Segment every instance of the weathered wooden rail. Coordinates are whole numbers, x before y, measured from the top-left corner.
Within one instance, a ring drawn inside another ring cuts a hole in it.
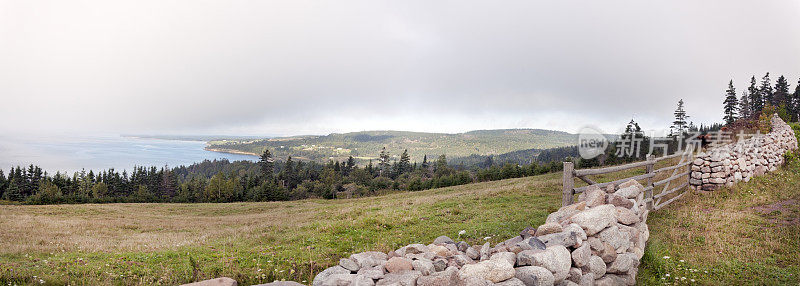
[[[691,170],[692,152],[685,152],[659,157],[648,155],[645,161],[594,169],[574,169],[574,162],[564,162],[563,175],[563,184],[562,207],[574,203],[574,196],[583,192],[592,187],[603,188],[612,184],[616,185],[632,179],[639,181],[646,180],[645,189],[645,201],[649,210],[657,210],[676,200],[685,194],[688,186],[688,180]],[[646,168],[643,174],[607,182],[598,183],[587,176],[607,174],[642,167]],[[653,169],[657,163],[679,157],[682,158],[675,164],[657,169]],[[657,174],[673,171],[667,178],[653,182]],[[588,186],[575,187],[575,178],[581,179]],[[685,178],[685,182],[676,185],[671,182]],[[662,191],[654,195],[654,190],[663,184]],[[668,197],[680,191],[684,191],[672,197]],[[684,166],[687,170],[681,170]],[[670,185],[675,186],[670,189]]]

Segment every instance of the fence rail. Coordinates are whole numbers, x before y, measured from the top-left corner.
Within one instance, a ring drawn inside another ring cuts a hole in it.
[[[645,161],[594,169],[574,169],[574,162],[564,162],[562,181],[563,188],[562,201],[562,207],[574,203],[574,196],[594,187],[603,188],[612,184],[616,185],[631,180],[647,180],[645,186],[645,201],[648,209],[653,210],[660,209],[684,195],[691,170],[692,152],[685,152],[659,157],[648,155]],[[646,173],[608,182],[598,183],[588,176],[612,173],[644,167]],[[680,158],[679,163],[657,169],[653,169],[657,163],[675,158]],[[657,174],[673,171],[667,178],[654,182],[653,181]],[[575,178],[582,180],[588,186],[575,187]],[[683,178],[687,181],[670,188],[671,183]],[[660,192],[654,195],[655,187],[664,185]],[[665,198],[682,190],[679,194],[664,201]],[[686,167],[685,171],[680,168]]]

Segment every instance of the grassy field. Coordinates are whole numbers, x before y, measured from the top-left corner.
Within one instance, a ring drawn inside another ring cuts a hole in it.
[[[339,257],[366,250],[386,251],[413,242],[429,242],[439,234],[457,238],[460,230],[467,231],[461,238],[473,244],[484,242],[487,236],[493,244],[515,235],[526,226],[537,226],[560,205],[560,173],[539,176],[350,200],[309,200],[289,202],[212,204],[127,204],[36,206],[0,206],[0,284],[176,284],[220,276],[233,277],[245,285],[283,279],[309,282],[315,273],[338,262]],[[666,208],[652,213],[648,222],[652,233],[639,274],[640,284],[798,284],[800,272],[800,163],[795,162],[779,171],[733,188],[705,194],[689,194]],[[629,176],[639,170],[616,175]]]

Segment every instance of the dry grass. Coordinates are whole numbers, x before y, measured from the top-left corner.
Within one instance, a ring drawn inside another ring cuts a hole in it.
[[[308,200],[288,202],[209,204],[128,204],[29,206],[0,206],[0,283],[38,284],[40,278],[47,284],[98,285],[175,284],[219,276],[233,277],[245,285],[283,279],[308,282],[319,271],[338,262],[338,258],[357,252],[371,250],[387,251],[412,242],[427,242],[442,234],[457,238],[460,229],[468,232],[460,238],[474,244],[485,243],[484,236],[493,244],[517,234],[521,228],[542,224],[546,215],[560,206],[561,173],[415,192],[396,193],[376,197],[341,200]],[[688,279],[668,283],[688,283],[691,278],[701,284],[797,284],[800,273],[800,228],[790,222],[800,217],[798,206],[781,204],[778,212],[763,213],[758,207],[800,198],[800,163],[737,187],[704,194],[691,193],[666,208],[651,214],[649,223],[652,234],[639,274],[641,284],[662,284],[666,273]],[[642,168],[594,178],[601,182],[643,173]]]

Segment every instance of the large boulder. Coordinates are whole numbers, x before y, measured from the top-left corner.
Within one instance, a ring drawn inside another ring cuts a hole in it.
[[[578,267],[582,267],[589,263],[589,259],[592,255],[591,251],[590,246],[588,243],[584,244],[580,247],[574,250],[571,255],[572,257],[573,264]]]
[[[313,286],[317,286],[328,285],[326,282],[330,276],[335,275],[345,274],[349,274],[352,272],[338,265],[333,267],[328,268],[316,275],[312,283]],[[200,286],[198,285],[192,285],[195,286]]]
[[[546,223],[538,227],[536,233],[537,236],[541,236],[549,234],[561,232],[563,229],[560,223],[551,222],[550,223]]]
[[[385,275],[383,279],[377,281],[375,285],[381,285],[404,286],[415,286],[418,278],[423,275],[418,271],[403,271],[396,273],[389,273]]]
[[[433,244],[455,244],[455,242],[450,238],[446,236],[438,236],[433,242]]]
[[[614,205],[606,204],[577,213],[570,218],[571,221],[577,224],[584,229],[587,235],[591,236],[601,231],[612,224],[616,223],[616,219],[615,214],[616,210]]]
[[[494,260],[488,260],[473,264],[464,265],[459,272],[458,275],[461,279],[466,279],[469,277],[477,277],[497,283],[508,279],[514,277],[515,271],[513,265],[502,259],[498,259]]]
[[[388,255],[386,253],[378,252],[370,251],[372,252],[366,252],[354,254],[350,256],[350,259],[356,262],[360,268],[370,268],[382,264],[388,259]]]
[[[457,285],[459,281],[457,274],[459,269],[451,266],[444,270],[445,271],[438,272],[428,276],[420,276],[416,282],[418,286],[442,286]]]
[[[413,269],[412,260],[407,258],[393,257],[388,260],[384,266],[387,272],[392,273],[398,273],[402,271],[408,271]]]
[[[523,282],[527,286],[547,286],[554,285],[555,281],[554,277],[551,271],[545,268],[537,266],[525,266],[523,267],[519,267],[515,269],[515,277]]]
[[[192,283],[184,284],[181,286],[237,286],[237,281],[227,277],[220,277],[218,278],[210,279],[196,282]]]

